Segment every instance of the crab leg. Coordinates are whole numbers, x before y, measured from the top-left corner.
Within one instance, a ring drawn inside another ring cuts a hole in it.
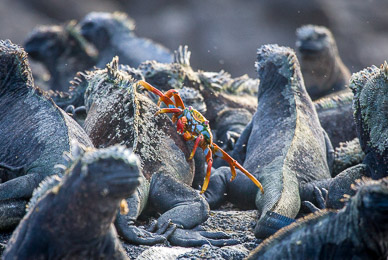
[[[179,108],[163,108],[159,110],[158,110],[155,115],[161,114],[164,113],[182,113],[182,110]]]
[[[173,103],[174,101],[175,106],[180,108],[183,109],[185,108],[184,104],[177,90],[173,89],[171,89],[166,92],[165,92],[164,96],[165,96],[171,99],[172,96],[174,99]],[[162,100],[160,97],[159,100],[157,104],[159,107]]]
[[[190,155],[189,160],[191,160],[194,156],[197,148],[201,141],[203,141],[204,138],[202,134],[197,137],[195,142],[194,145],[193,149]]]
[[[150,91],[155,94],[159,96],[160,98],[158,99],[164,102],[168,107],[172,106],[175,107],[175,105],[171,99],[165,95],[159,90],[154,87],[148,83],[142,80],[139,80],[138,83],[139,84],[149,91]],[[159,105],[159,100],[158,102]]]
[[[200,194],[203,194],[206,190],[208,186],[210,179],[212,165],[213,161],[212,156],[212,152],[210,148],[208,147],[204,149],[204,152],[206,156],[207,168],[206,176]]]
[[[263,187],[259,181],[234,159],[228,154],[220,148],[220,147],[213,143],[214,151],[215,154],[223,159],[228,162],[232,173],[231,181],[235,179],[236,175],[236,172],[235,167],[236,167],[246,175],[256,186],[260,189],[261,193],[264,193]]]

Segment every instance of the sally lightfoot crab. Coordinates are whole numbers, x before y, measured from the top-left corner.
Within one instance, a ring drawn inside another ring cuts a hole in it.
[[[137,82],[146,89],[159,96],[158,106],[163,102],[166,104],[167,108],[162,108],[155,114],[168,113],[173,113],[172,122],[177,124],[177,129],[178,133],[182,134],[184,139],[187,141],[195,139],[194,147],[190,155],[189,159],[193,158],[198,146],[202,149],[206,157],[207,167],[206,176],[202,187],[201,194],[205,192],[208,186],[210,178],[212,164],[213,162],[213,155],[218,156],[227,161],[230,167],[232,176],[230,180],[234,180],[236,176],[236,167],[240,170],[264,193],[263,187],[260,182],[234,159],[213,142],[212,135],[208,120],[198,111],[194,109],[190,106],[186,108],[177,90],[173,89],[169,90],[164,94],[159,90],[144,81],[141,80]]]

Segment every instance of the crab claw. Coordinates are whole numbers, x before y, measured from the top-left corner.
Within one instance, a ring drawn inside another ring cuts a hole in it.
[[[187,122],[187,121],[186,117],[182,117],[178,119],[177,122],[177,130],[180,134],[184,134],[183,133],[185,129],[185,126]]]
[[[175,107],[175,105],[173,101],[167,96],[164,94],[159,90],[148,83],[142,80],[140,80],[136,83],[142,86],[149,91],[150,91],[155,94],[159,96],[160,97],[159,100],[163,101],[166,105],[166,106],[170,107]],[[160,102],[157,103],[160,104]]]

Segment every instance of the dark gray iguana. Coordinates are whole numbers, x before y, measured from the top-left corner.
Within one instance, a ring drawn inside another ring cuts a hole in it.
[[[73,160],[66,170],[62,180],[48,180],[34,193],[43,195],[40,199],[29,203],[29,211],[13,233],[2,259],[128,259],[122,247],[113,224],[121,200],[130,196],[140,183],[140,174],[137,156],[123,146],[113,146],[105,149],[88,149],[84,152],[72,152]],[[46,189],[56,183],[55,187]]]
[[[352,109],[353,94],[349,92],[350,93],[342,93],[337,95],[333,95],[329,97],[319,99],[314,102],[315,107],[321,124],[327,133],[332,143],[333,147],[338,147],[341,141],[342,142],[350,141],[357,137],[356,127],[353,116],[353,107]]]
[[[70,82],[79,71],[83,71],[92,67],[97,61],[97,51],[92,44],[88,43],[77,30],[75,21],[71,21],[65,25],[43,26],[39,26],[33,30],[25,41],[24,46],[29,57],[44,64],[44,65],[50,74],[49,84],[52,91],[63,91],[67,92],[69,90]],[[61,95],[61,93],[57,93],[57,95]]]
[[[213,175],[205,195],[212,208],[218,206],[224,199],[225,192],[229,200],[242,208],[257,208],[259,212],[259,218],[255,231],[255,235],[260,238],[270,235],[267,229],[267,211],[282,215],[290,219],[296,216],[300,208],[299,183],[315,180],[329,178],[333,152],[328,138],[320,124],[313,104],[305,89],[297,58],[294,52],[289,48],[272,45],[264,45],[258,51],[257,69],[260,80],[257,111],[237,142],[232,156],[236,159],[263,184],[265,193],[261,194],[254,185],[238,174],[234,182],[229,182],[230,171],[224,167],[218,169]]]
[[[117,56],[105,69],[99,69],[87,75],[88,88],[85,94],[85,102],[88,113],[84,126],[96,147],[104,147],[116,144],[122,144],[133,148],[134,153],[138,155],[141,163],[143,184],[139,186],[134,195],[127,199],[129,210],[128,215],[118,215],[116,221],[116,227],[120,236],[131,243],[151,245],[169,240],[173,245],[194,246],[210,243],[219,246],[238,242],[234,240],[225,239],[225,233],[213,233],[190,230],[200,224],[207,219],[209,212],[209,207],[205,199],[196,191],[190,187],[194,176],[194,161],[188,161],[190,150],[184,140],[178,133],[167,115],[154,115],[159,109],[150,99],[138,92],[135,82],[126,71],[119,69]],[[146,210],[161,214],[150,230],[147,231],[135,225],[138,216]],[[174,225],[178,225],[185,229],[178,228],[171,234],[171,229],[175,229]]]
[[[66,152],[70,153],[72,149],[71,141],[75,140],[86,146],[92,146],[90,139],[79,125],[62,110],[57,107],[39,88],[35,87],[27,59],[27,55],[22,48],[7,41],[0,41],[0,180],[0,229],[10,228],[20,220],[20,215],[24,214],[25,201],[31,197],[33,191],[44,178],[55,173],[54,166],[62,162],[62,154]],[[8,207],[15,207],[12,211]]]
[[[350,86],[354,94],[353,106],[354,110],[354,119],[356,123],[358,135],[363,153],[360,153],[360,149],[354,141],[336,149],[336,155],[334,167],[336,172],[341,169],[363,159],[363,163],[345,170],[333,179],[329,179],[305,184],[300,187],[304,197],[308,197],[308,194],[316,193],[316,197],[321,197],[321,201],[326,201],[323,206],[331,208],[340,208],[344,204],[337,200],[344,195],[351,195],[350,186],[355,180],[364,176],[370,177],[374,179],[378,179],[388,175],[388,126],[387,99],[388,95],[387,86],[388,64],[384,63],[380,68],[373,66],[352,75],[350,82]],[[324,191],[325,194],[319,194],[319,190]]]
[[[264,241],[249,255],[248,259],[387,259],[388,253],[388,179],[385,178],[379,181],[369,181],[364,183],[360,182],[356,195],[348,201],[346,207],[337,212],[333,211],[323,211],[317,214],[312,214],[284,228],[271,237]]]
[[[369,176],[374,179],[377,179],[388,176],[388,64],[386,61],[380,68],[372,66],[352,75],[350,82],[350,87],[354,94],[353,106],[358,135],[362,149],[366,155],[364,162],[368,167]]]
[[[86,39],[96,47],[99,53],[97,67],[102,68],[115,56],[119,56],[122,64],[130,65],[132,67],[136,67],[142,62],[148,60],[155,60],[161,62],[169,63],[173,61],[173,57],[169,50],[159,44],[155,43],[148,39],[140,38],[134,34],[135,25],[133,20],[129,18],[126,14],[117,12],[113,13],[99,12],[92,12],[85,16],[79,23],[80,32]]]
[[[297,37],[296,46],[301,56],[300,61],[302,72],[304,78],[307,91],[313,100],[317,99],[335,92],[344,91],[348,91],[347,87],[350,76],[350,72],[343,63],[339,55],[336,43],[333,35],[327,27],[312,25],[305,25],[297,29],[296,33]]]

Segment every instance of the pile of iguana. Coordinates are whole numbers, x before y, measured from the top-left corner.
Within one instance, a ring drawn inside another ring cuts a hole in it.
[[[33,191],[45,177],[56,173],[54,166],[62,162],[62,156],[64,152],[70,153],[74,148],[72,144],[74,140],[86,146],[92,146],[90,139],[80,126],[37,87],[35,87],[26,54],[23,49],[9,41],[0,41],[0,145],[1,149],[0,158],[0,230],[6,229],[16,225],[24,214],[26,203],[31,196]]]

